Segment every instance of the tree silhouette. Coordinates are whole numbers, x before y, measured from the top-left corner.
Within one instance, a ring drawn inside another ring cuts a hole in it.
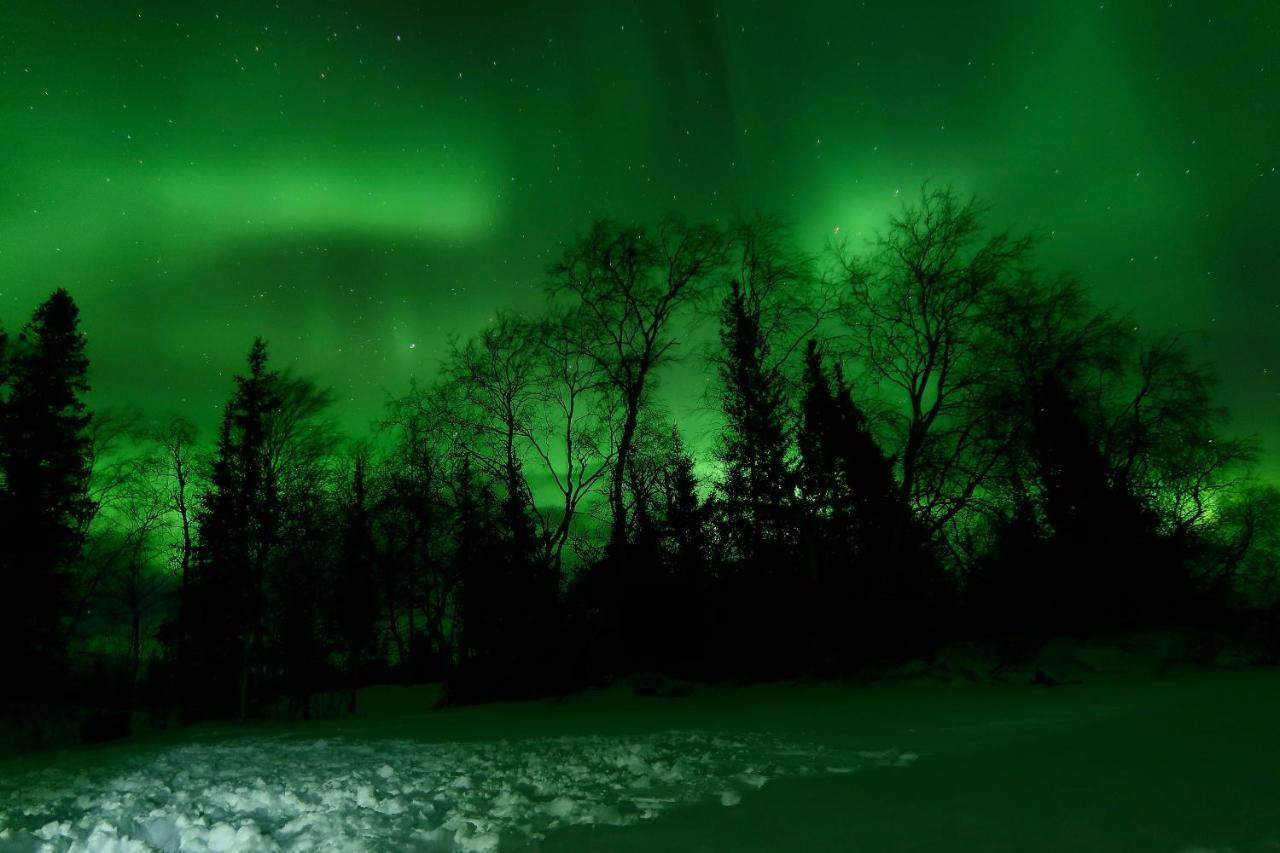
[[[124,625],[127,642],[127,660],[125,676],[125,697],[130,707],[135,704],[141,683],[144,643],[150,636],[170,590],[169,578],[164,570],[169,501],[163,482],[158,476],[158,460],[147,447],[143,453],[126,459],[127,475],[118,500],[113,502],[110,513],[111,538],[117,539],[103,567],[102,577],[94,592],[106,616]]]
[[[340,547],[337,563],[338,577],[333,586],[336,595],[331,609],[342,654],[346,688],[349,696],[348,713],[356,711],[356,692],[367,660],[375,646],[375,630],[379,610],[377,574],[377,551],[374,536],[372,514],[366,480],[368,449],[360,446],[356,451],[353,459],[350,486],[342,511],[342,525]]]
[[[598,360],[583,353],[575,342],[574,320],[560,312],[554,312],[535,328],[540,413],[526,437],[535,457],[541,461],[560,498],[556,512],[549,510],[541,514],[547,563],[559,573],[562,567],[565,548],[569,543],[583,503],[612,468],[614,448],[609,445],[610,406],[608,398],[609,390]]]
[[[551,270],[551,293],[569,297],[574,314],[571,337],[575,352],[596,362],[616,398],[620,416],[609,491],[610,523],[609,549],[616,559],[622,559],[627,537],[626,478],[642,410],[656,382],[655,371],[670,360],[677,342],[671,325],[683,307],[699,301],[724,257],[724,240],[713,228],[688,225],[675,218],[667,218],[650,228],[597,221],[586,235],[568,246]]]
[[[829,379],[817,342],[811,340],[805,352],[804,396],[797,442],[800,454],[799,489],[805,514],[805,551],[814,585],[816,621],[826,658],[857,659],[882,656],[894,649],[907,649],[928,637],[927,621],[934,616],[941,581],[931,557],[928,532],[911,521],[904,536],[896,526],[909,514],[895,480],[892,461],[880,448],[839,367]]]
[[[457,643],[446,638],[452,622],[455,635],[460,630],[452,614],[460,580],[442,555],[441,541],[449,524],[446,489],[453,481],[448,465],[449,448],[456,437],[444,434],[457,429],[443,416],[435,390],[414,385],[406,396],[390,401],[386,426],[391,432],[389,453],[383,458],[374,527],[381,553],[380,572],[387,629],[393,643],[402,677],[413,681],[419,671],[448,669]],[[427,636],[427,660],[417,661],[416,610],[423,609],[423,628]]]
[[[760,308],[735,279],[723,304],[722,327],[723,356],[720,364],[721,402],[726,422],[718,454],[725,473],[720,489],[720,505],[727,521],[720,526],[731,555],[746,562],[780,557],[790,544],[793,492],[794,488],[788,456],[789,444],[787,402],[781,376],[769,373],[765,367],[770,345],[761,333]]]
[[[188,623],[191,605],[190,594],[192,563],[195,552],[195,526],[194,483],[197,475],[194,457],[197,440],[195,425],[183,415],[173,415],[151,437],[160,450],[157,475],[167,484],[168,508],[177,519],[178,534],[173,561],[178,575],[178,588],[176,622],[179,626]],[[184,635],[179,630],[173,640],[179,644]],[[185,658],[181,649],[176,649],[179,659]]]
[[[734,278],[723,303],[721,333],[723,351],[719,362],[721,405],[725,421],[717,453],[724,472],[717,494],[717,530],[731,573],[736,624],[729,630],[748,665],[776,670],[795,646],[803,619],[801,610],[807,598],[806,579],[797,570],[793,557],[796,545],[794,480],[789,457],[788,411],[781,374],[767,370],[771,344],[761,334],[761,303]],[[777,629],[767,634],[760,627],[770,623]]]
[[[1218,435],[1224,415],[1211,401],[1212,374],[1194,361],[1183,343],[1175,339],[1140,340],[1132,318],[1094,307],[1078,283],[1068,278],[1045,282],[1028,277],[1017,286],[997,291],[990,302],[979,352],[989,367],[979,399],[998,448],[996,460],[984,482],[983,510],[991,539],[976,562],[968,591],[982,623],[1029,628],[1051,620],[1063,625],[1174,617],[1187,610],[1196,555],[1213,548],[1199,531],[1210,507],[1252,455],[1249,443]]]
[[[306,378],[272,369],[260,338],[233,388],[209,454],[181,416],[143,433],[138,414],[85,408],[88,365],[74,301],[56,290],[14,340],[0,333],[0,646],[8,664],[4,697],[127,702],[177,692],[190,715],[249,717],[287,700],[292,716],[311,716],[315,690],[341,690],[351,711],[360,685],[385,677],[446,682],[450,700],[479,701],[536,695],[650,670],[710,679],[872,669],[963,633],[999,639],[1099,632],[1171,623],[1272,632],[1280,594],[1278,493],[1250,480],[1255,444],[1228,436],[1213,377],[1188,339],[1145,335],[1131,316],[1096,306],[1073,278],[1041,278],[1029,265],[1031,242],[983,232],[984,210],[946,190],[925,189],[863,258],[841,253],[838,273],[828,276],[768,217],[736,222],[722,230],[665,219],[648,228],[600,222],[560,251],[543,314],[499,313],[477,333],[454,343],[438,377],[391,399],[379,435],[342,456],[331,395]],[[659,385],[682,343],[708,347],[716,430],[700,435]],[[145,649],[157,621],[167,655],[144,667]],[[718,337],[697,312],[717,292]],[[834,286],[847,293],[834,323]]]
[[[4,517],[7,531],[0,546],[0,600],[0,645],[10,657],[16,670],[4,684],[56,693],[64,658],[69,598],[69,575],[84,543],[85,527],[91,508],[88,492],[91,473],[89,427],[91,418],[83,399],[89,388],[85,339],[79,328],[79,310],[68,292],[60,288],[38,307],[17,340],[9,365],[9,389],[0,412],[0,517]]]
[[[982,433],[981,413],[973,403],[990,365],[974,356],[990,294],[1019,279],[1032,247],[1031,240],[998,233],[983,237],[983,210],[974,200],[962,201],[953,190],[924,187],[919,202],[896,215],[867,258],[841,254],[850,288],[845,318],[853,337],[854,353],[875,382],[895,396],[887,413],[893,424],[893,452],[904,504],[918,513],[933,533],[938,533],[967,506],[985,476],[991,458]],[[903,536],[911,519],[904,514],[895,529]]]
[[[710,537],[711,516],[707,502],[700,497],[694,458],[685,447],[677,429],[673,427],[661,473],[660,490],[662,515],[659,530],[659,539],[670,589],[665,609],[670,618],[666,628],[667,641],[663,659],[677,670],[689,674],[705,673],[708,662],[713,627],[716,623]]]
[[[267,369],[267,345],[259,337],[250,349],[247,374],[235,377],[235,391],[225,407],[208,488],[202,498],[199,514],[200,541],[195,555],[201,605],[192,625],[196,633],[191,646],[207,675],[215,679],[214,686],[232,694],[237,717],[244,719],[249,711],[250,679],[262,641],[264,595],[267,564],[277,531],[280,496],[274,474],[268,462],[268,420],[281,406],[276,383],[279,375]]]

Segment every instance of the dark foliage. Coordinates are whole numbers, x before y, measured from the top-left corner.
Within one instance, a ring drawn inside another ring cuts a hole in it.
[[[4,519],[5,533],[0,539],[0,649],[4,649],[10,665],[2,683],[17,694],[58,695],[65,662],[67,632],[74,601],[73,577],[93,510],[89,489],[91,471],[90,416],[83,399],[88,390],[88,361],[77,306],[67,291],[59,289],[40,305],[12,348],[0,345],[0,363],[7,386],[0,398],[0,518]]]
[[[260,339],[233,387],[207,460],[183,418],[143,430],[129,418],[86,410],[88,362],[74,301],[61,289],[39,307],[16,341],[0,337],[0,642],[11,696],[58,697],[61,683],[122,706],[145,704],[162,720],[179,704],[187,717],[321,714],[315,691],[334,691],[350,713],[360,684],[443,680],[452,702],[542,695],[636,672],[715,680],[843,672],[914,654],[959,634],[1005,637],[1194,622],[1220,629],[1235,619],[1272,638],[1280,600],[1280,497],[1245,481],[1252,445],[1222,435],[1225,413],[1212,402],[1213,378],[1180,339],[1143,339],[1128,319],[1094,307],[1075,281],[1038,279],[1029,268],[1030,241],[982,231],[982,208],[948,190],[926,191],[864,258],[841,253],[838,276],[826,277],[767,219],[720,229],[666,219],[649,228],[600,223],[566,247],[551,272],[553,304],[543,319],[501,314],[475,338],[454,345],[439,379],[394,399],[375,438],[345,449],[330,419],[331,396],[306,380],[272,369]],[[706,365],[718,420],[703,469],[661,406],[661,382],[684,332],[677,320],[703,306],[717,309],[719,340]],[[116,653],[89,650],[85,638],[118,641]],[[86,739],[116,736],[115,722],[85,733]],[[703,299],[723,284],[718,306]]]
[[[180,664],[189,679],[199,678],[200,688],[189,682],[189,704],[200,703],[219,710],[234,709],[242,719],[249,711],[250,682],[262,638],[266,566],[278,529],[280,507],[279,492],[268,463],[267,444],[268,419],[280,404],[275,385],[278,375],[268,370],[266,344],[258,338],[249,353],[247,375],[235,377],[236,388],[223,413],[217,446],[198,514],[200,534],[190,592],[195,601],[189,627],[192,635],[184,646],[190,657]],[[190,695],[199,688],[204,696]]]
[[[762,304],[735,279],[722,305],[720,374],[722,409],[725,423],[717,455],[725,473],[716,497],[716,529],[721,561],[722,594],[727,597],[721,631],[721,654],[745,671],[785,673],[800,659],[807,623],[807,606],[812,589],[797,557],[798,548],[797,513],[794,473],[789,455],[789,414],[781,375],[767,370],[770,343],[762,333]]]
[[[814,638],[817,654],[830,660],[864,660],[909,651],[927,643],[938,618],[944,581],[930,551],[928,536],[901,496],[891,461],[880,448],[839,367],[829,378],[816,342],[810,341],[805,354],[804,399],[797,443],[800,451],[799,488],[804,516],[804,552],[814,590],[812,610],[821,633]]]

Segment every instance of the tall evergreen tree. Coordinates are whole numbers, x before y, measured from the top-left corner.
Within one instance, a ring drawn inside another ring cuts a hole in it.
[[[719,489],[717,529],[730,570],[733,623],[725,633],[738,648],[724,650],[731,656],[744,656],[739,663],[755,671],[773,671],[790,666],[788,653],[796,649],[805,619],[806,579],[795,567],[794,480],[788,456],[787,408],[781,375],[765,369],[770,344],[762,333],[760,303],[735,280],[722,304],[720,373],[722,410],[726,421],[717,453],[725,474]]]
[[[882,550],[892,546],[886,535],[902,510],[891,459],[884,453],[871,431],[868,419],[852,398],[852,391],[838,365],[834,371],[834,386],[827,376],[816,342],[809,341],[805,358],[805,391],[801,427],[797,440],[801,456],[801,485],[808,497],[827,509],[837,526],[848,530],[858,541],[860,548]],[[875,545],[876,536],[885,540]]]
[[[695,470],[695,458],[687,450],[677,429],[673,426],[670,443],[662,474],[661,486],[664,515],[662,530],[672,564],[677,574],[687,576],[705,573],[708,567],[709,558],[707,530],[708,515],[706,502],[698,495],[699,483]]]
[[[0,412],[0,515],[5,520],[6,532],[0,544],[0,645],[16,664],[16,671],[6,675],[6,682],[36,690],[56,688],[65,655],[65,626],[69,605],[69,573],[82,548],[92,505],[88,491],[91,472],[90,414],[82,398],[89,390],[85,337],[79,328],[79,309],[67,291],[59,288],[39,307],[20,335],[10,362],[0,353],[0,361],[8,365],[9,389]]]
[[[1156,598],[1169,592],[1167,584],[1158,582],[1156,576],[1174,562],[1157,532],[1158,517],[1138,500],[1111,471],[1098,438],[1082,416],[1070,392],[1054,374],[1042,374],[1035,392],[1037,404],[1032,426],[1032,439],[1039,480],[1040,510],[1049,534],[1043,567],[1050,569],[1044,594],[1053,600],[1054,618],[1066,618],[1077,624],[1084,622],[1112,623],[1166,615],[1158,611]]]
[[[896,640],[927,601],[929,586],[927,551],[920,526],[908,524],[906,537],[899,533],[902,517],[911,518],[897,487],[891,459],[882,451],[838,366],[829,379],[817,343],[810,340],[805,354],[804,399],[797,443],[801,457],[799,480],[805,511],[806,558],[815,582],[815,608],[824,612],[817,622],[827,654],[866,656],[883,652],[891,636]]]
[[[764,369],[770,344],[762,335],[759,307],[735,280],[723,303],[721,337],[723,350],[720,367],[722,409],[726,421],[718,453],[725,472],[721,490],[724,517],[721,526],[732,556],[749,562],[769,551],[769,560],[781,555],[790,539],[790,511],[793,498],[793,480],[788,457],[787,415],[785,393],[781,377]]]
[[[272,468],[268,461],[268,419],[279,409],[278,375],[267,368],[266,342],[257,338],[249,352],[247,375],[235,377],[236,388],[224,411],[209,487],[200,506],[200,541],[195,558],[202,616],[195,618],[192,651],[209,667],[207,674],[233,697],[237,715],[243,720],[249,711],[251,676],[262,641],[263,606],[267,563],[276,538],[280,499]]]

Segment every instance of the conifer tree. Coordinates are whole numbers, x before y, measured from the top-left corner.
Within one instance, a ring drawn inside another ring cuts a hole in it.
[[[208,489],[203,498],[199,514],[200,539],[196,561],[200,616],[194,616],[192,651],[209,668],[208,675],[221,681],[219,686],[233,695],[238,716],[243,719],[249,711],[251,676],[260,651],[267,563],[276,538],[279,503],[277,484],[268,456],[268,420],[279,409],[278,374],[267,369],[267,345],[259,337],[250,350],[247,375],[235,377],[236,388],[225,409]]]
[[[65,655],[65,628],[70,606],[70,574],[82,548],[92,505],[88,490],[91,469],[90,414],[83,399],[89,388],[85,337],[79,328],[79,309],[68,292],[60,288],[38,307],[21,333],[12,356],[0,355],[10,385],[0,410],[0,514],[7,529],[0,546],[0,645],[18,670],[5,676],[9,683],[41,691],[56,688]]]
[[[762,337],[759,308],[736,280],[722,306],[721,403],[726,422],[718,454],[725,471],[721,492],[725,515],[721,527],[734,557],[750,562],[769,551],[769,559],[780,557],[789,540],[789,526],[793,489],[789,460],[785,393],[780,377],[764,370],[770,343]]]
[[[758,673],[774,674],[797,664],[794,658],[806,622],[807,580],[795,565],[794,480],[788,457],[787,410],[782,378],[764,369],[770,345],[761,332],[760,305],[734,280],[722,306],[720,374],[722,411],[726,420],[717,454],[725,472],[719,488],[717,530],[730,575],[724,612],[729,615],[722,634],[734,646],[723,651],[741,659],[734,665]]]
[[[909,527],[910,537],[895,536],[899,521],[910,509],[902,505],[891,461],[880,448],[839,367],[829,379],[817,343],[810,341],[806,349],[801,427],[797,439],[801,460],[798,480],[805,509],[806,558],[815,583],[815,609],[823,615],[816,621],[826,651],[855,656],[872,654],[887,641],[886,635],[906,625],[902,608],[913,609],[924,602],[927,579],[921,571],[927,564],[919,526]]]
[[[686,450],[678,430],[673,426],[661,483],[664,514],[663,532],[675,574],[682,576],[690,576],[706,572],[709,557],[707,535],[707,506],[698,493],[699,484],[695,471],[695,458]]]
[[[1040,565],[1043,574],[1042,604],[1051,605],[1050,619],[1068,619],[1076,623],[1100,622],[1109,624],[1163,614],[1153,613],[1156,596],[1168,593],[1168,583],[1158,583],[1154,575],[1176,562],[1157,534],[1157,518],[1113,476],[1097,436],[1082,415],[1071,393],[1054,374],[1043,373],[1035,390],[1036,407],[1032,425],[1032,441],[1040,488],[1039,506],[1048,534]]]

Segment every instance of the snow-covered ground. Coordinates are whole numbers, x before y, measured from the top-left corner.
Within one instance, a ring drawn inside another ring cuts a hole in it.
[[[1111,851],[1177,853],[1258,853],[1280,849],[1280,673],[1263,671],[1112,681],[1048,689],[920,682],[864,687],[795,684],[699,691],[683,699],[638,698],[620,690],[553,702],[517,703],[321,723],[185,729],[128,743],[0,762],[0,851],[269,850],[735,851],[774,850]]]
[[[783,776],[851,772],[864,764],[908,765],[916,756],[894,751],[837,753],[816,745],[791,744],[772,736],[675,731],[631,737],[569,736],[511,741],[432,743],[402,739],[368,741],[341,737],[246,736],[126,754],[118,761],[72,768],[56,765],[10,776],[0,786],[0,848],[113,851],[229,851],[410,848],[436,850],[487,851],[541,839],[558,828],[580,824],[622,826],[651,818],[677,805],[705,801],[737,806],[745,793]]]

